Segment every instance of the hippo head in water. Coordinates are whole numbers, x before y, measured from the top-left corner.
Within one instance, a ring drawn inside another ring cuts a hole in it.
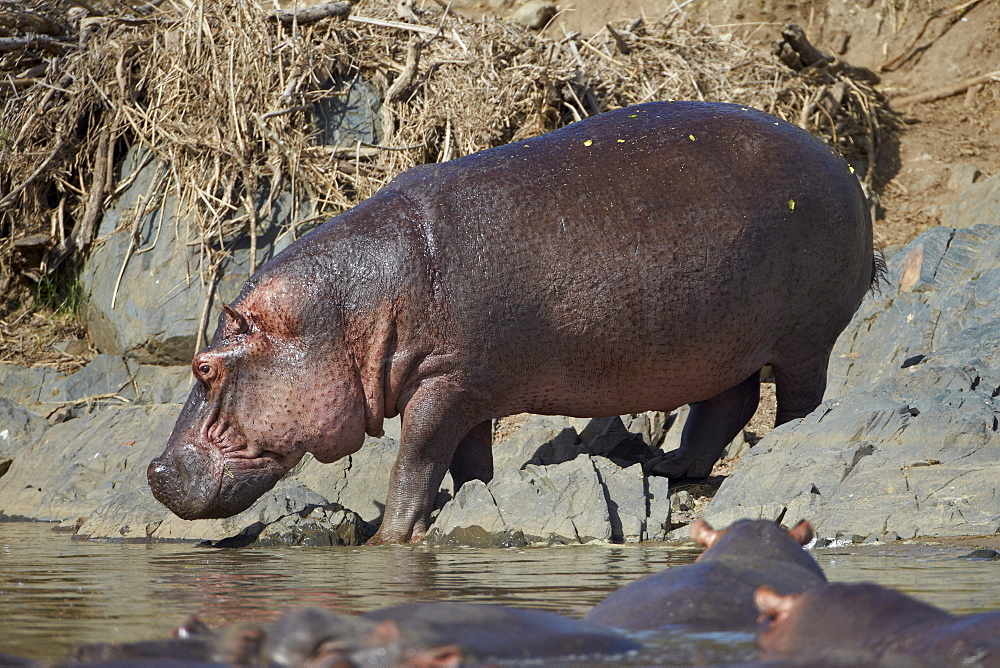
[[[357,451],[363,444],[365,411],[358,374],[343,337],[331,337],[330,332],[344,331],[336,309],[313,310],[313,289],[308,282],[270,274],[265,270],[250,281],[234,304],[224,307],[212,344],[193,358],[192,369],[196,381],[163,453],[149,464],[147,475],[154,497],[183,519],[222,518],[241,512],[267,491],[309,451],[321,462],[330,462]]]

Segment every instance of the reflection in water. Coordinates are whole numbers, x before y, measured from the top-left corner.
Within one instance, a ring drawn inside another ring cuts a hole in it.
[[[0,523],[0,651],[45,660],[60,659],[74,644],[92,642],[124,642],[169,636],[173,628],[195,613],[211,626],[246,621],[270,621],[288,607],[315,604],[351,614],[414,600],[442,600],[492,603],[544,609],[579,617],[609,593],[646,574],[691,561],[698,552],[684,547],[658,545],[600,546],[511,549],[479,549],[390,546],[374,548],[278,548],[235,551],[197,548],[190,544],[131,544],[74,540],[44,524]],[[894,587],[941,607],[961,613],[1000,608],[1000,578],[995,577],[999,563],[956,559],[961,550],[892,545],[886,549],[851,554],[843,550],[816,554],[830,579],[849,582],[867,580]],[[747,634],[696,634],[673,631],[642,635],[649,649],[629,661],[632,665],[714,663],[753,659],[752,637]]]

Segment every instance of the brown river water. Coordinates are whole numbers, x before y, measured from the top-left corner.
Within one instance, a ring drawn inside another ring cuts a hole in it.
[[[169,637],[172,629],[194,613],[211,626],[243,621],[269,621],[289,606],[314,605],[355,613],[414,600],[447,600],[539,608],[579,617],[612,591],[644,575],[692,561],[699,551],[686,544],[577,546],[500,549],[429,548],[421,546],[391,546],[372,548],[281,548],[226,550],[174,543],[145,544],[75,540],[44,523],[0,523],[0,652],[55,662],[77,643],[120,642]],[[897,589],[958,614],[1000,609],[1000,562],[959,558],[972,548],[958,545],[894,543],[886,546],[826,548],[813,552],[831,581],[871,581]],[[640,635],[647,647],[639,655],[605,661],[606,665],[684,665],[749,661],[756,658],[750,634],[698,634],[675,631]]]

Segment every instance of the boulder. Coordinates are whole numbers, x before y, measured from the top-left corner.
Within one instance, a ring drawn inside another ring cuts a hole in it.
[[[517,545],[531,543],[633,542],[663,539],[670,527],[669,480],[661,477],[643,475],[643,463],[663,452],[656,446],[669,440],[667,429],[677,422],[673,414],[651,412],[642,414],[591,419],[532,415],[523,416],[518,428],[494,444],[495,477],[488,485],[475,480],[466,484],[443,507],[429,531],[430,542],[484,546]]]
[[[995,534],[1000,528],[1000,499],[994,483],[1000,473],[996,452],[1000,445],[1000,306],[1000,227],[983,225],[961,230],[938,228],[929,231],[895,254],[889,263],[890,286],[868,298],[842,336],[831,360],[831,385],[826,401],[806,418],[776,428],[745,456],[705,509],[703,518],[719,527],[739,518],[809,518],[820,537],[897,534],[902,537]]]
[[[959,192],[953,201],[943,207],[941,213],[941,223],[951,228],[966,228],[981,224],[1000,225],[1000,175],[977,180],[978,172],[974,167],[966,166],[964,170],[953,172],[953,180]]]
[[[47,366],[32,368],[14,365],[0,365],[0,398],[33,408],[41,414],[48,415],[60,407],[82,407],[82,411],[74,411],[69,417],[106,406],[132,402],[146,404],[169,403],[184,403],[190,390],[192,379],[190,365],[176,366],[144,365],[123,356],[102,354],[97,356],[82,369],[72,374],[65,374]]]
[[[250,274],[250,236],[241,233],[222,240],[223,247],[214,248],[223,255],[214,290],[204,278],[203,258],[199,244],[192,244],[196,235],[179,211],[175,193],[161,191],[164,162],[142,147],[132,147],[123,162],[119,182],[133,181],[104,212],[96,246],[85,262],[80,279],[89,295],[83,311],[94,345],[103,353],[131,356],[140,362],[166,364],[189,363],[195,349],[199,319],[210,292],[215,307],[234,299]],[[277,197],[270,217],[262,222],[257,241],[257,267],[290,242],[292,221],[302,213],[291,209],[289,197]],[[217,309],[211,308],[206,326],[205,337],[211,338],[217,318]]]
[[[604,492],[592,457],[580,454],[575,460],[554,465],[544,466],[528,464],[522,469],[506,468],[497,472],[489,485],[474,480],[463,485],[453,500],[444,506],[432,528],[432,541],[442,542],[457,529],[477,527],[489,534],[507,534],[520,531],[528,541],[554,544],[585,543],[592,541],[609,541],[612,537],[612,527]]]

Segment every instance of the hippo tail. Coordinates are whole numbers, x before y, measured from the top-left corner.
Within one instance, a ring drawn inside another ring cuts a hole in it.
[[[888,278],[888,272],[885,258],[881,248],[876,247],[873,254],[871,279],[869,289],[870,293],[882,296],[882,289],[883,285],[891,288],[891,283]]]

